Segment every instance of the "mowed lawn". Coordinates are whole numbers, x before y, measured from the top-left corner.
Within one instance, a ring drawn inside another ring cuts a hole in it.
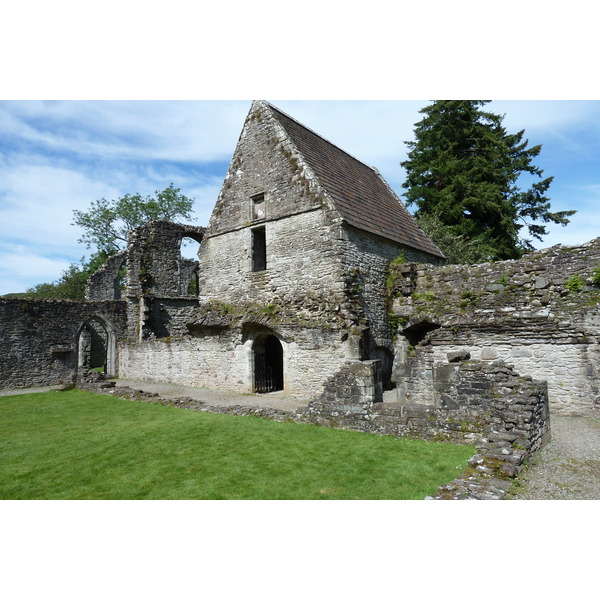
[[[460,474],[475,451],[472,447],[394,438],[295,423],[281,423],[257,418],[205,413],[70,390],[0,397],[0,499],[422,499]]]

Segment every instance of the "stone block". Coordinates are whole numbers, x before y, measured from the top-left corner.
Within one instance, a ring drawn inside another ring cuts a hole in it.
[[[454,363],[465,361],[470,359],[471,355],[469,351],[465,350],[457,350],[459,351],[454,351],[447,353],[448,362]]]
[[[433,371],[433,376],[434,382],[447,383],[457,381],[459,376],[458,365],[450,364],[435,365]]]
[[[481,349],[481,360],[494,360],[498,358],[499,354],[497,348],[488,346],[486,346]]]

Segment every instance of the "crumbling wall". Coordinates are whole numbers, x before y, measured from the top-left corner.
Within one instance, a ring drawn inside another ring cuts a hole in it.
[[[119,337],[125,334],[125,302],[77,302],[61,300],[10,300],[0,299],[0,388],[7,389],[35,386],[66,384],[74,381],[78,366],[78,336],[85,323],[99,317],[106,323],[110,325],[112,334]]]
[[[104,265],[91,275],[87,282],[85,296],[87,301],[102,301],[117,300],[121,299],[121,269],[126,265],[127,259],[127,251],[123,250],[109,258]]]
[[[406,247],[394,242],[350,226],[345,226],[341,243],[343,247],[342,259],[345,270],[355,275],[364,315],[369,324],[369,356],[375,359],[374,350],[378,347],[383,347],[393,352],[393,339],[387,322],[388,308],[386,285],[390,261],[402,256],[404,260],[437,265],[443,263],[442,259],[412,248]]]
[[[381,376],[378,361],[353,362],[345,366],[329,380],[321,396],[309,403],[305,416],[311,422],[379,434],[472,444],[477,448],[477,454],[470,459],[468,471],[435,495],[440,498],[473,497],[502,497],[510,487],[510,480],[522,470],[525,464],[550,438],[549,402],[546,383],[519,376],[511,367],[501,362],[490,363],[477,361],[440,364],[434,369],[431,384],[434,394],[434,402],[430,405],[401,402],[382,402]]]
[[[450,266],[438,268],[415,264],[392,266],[392,278],[396,278],[389,319],[397,331],[396,358],[396,384],[399,391],[421,397],[430,389],[433,363],[446,360],[448,352],[468,352],[473,359],[488,361],[501,359],[513,365],[520,373],[548,381],[551,412],[597,416],[600,408],[600,238],[578,247],[554,247],[530,254],[522,259],[470,266]],[[407,353],[417,357],[411,362],[406,360]],[[413,335],[419,331],[425,332],[420,338]]]
[[[179,224],[167,221],[152,221],[130,233],[127,254],[127,296],[138,297],[146,295],[157,297],[176,297],[187,296],[189,283],[197,263],[181,256],[181,242],[184,237],[189,237],[201,243],[206,228]]]
[[[253,391],[253,340],[261,333],[271,333],[279,339],[283,347],[284,393],[309,398],[321,393],[324,383],[348,357],[358,355],[360,334],[358,328],[353,334],[340,328],[336,322],[344,320],[334,310],[326,316],[317,309],[310,317],[313,322],[303,321],[302,313],[296,315],[296,319],[286,318],[285,308],[275,305],[262,306],[255,304],[251,306],[202,306],[194,312],[194,319],[188,322],[186,334],[134,343],[123,344],[120,353],[120,371],[122,376],[153,381],[167,381],[247,393]]]

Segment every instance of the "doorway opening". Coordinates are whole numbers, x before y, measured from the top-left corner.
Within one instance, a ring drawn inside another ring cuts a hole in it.
[[[116,339],[114,328],[103,319],[96,316],[83,323],[77,337],[78,357],[78,369],[92,370],[104,373],[109,377],[117,377],[117,362]]]
[[[262,334],[256,338],[253,345],[254,363],[254,393],[268,393],[284,389],[283,348],[280,341],[275,335],[269,334]]]
[[[83,327],[79,336],[79,366],[89,370],[95,370],[103,373],[107,373],[108,333],[102,324],[96,320],[89,320]]]

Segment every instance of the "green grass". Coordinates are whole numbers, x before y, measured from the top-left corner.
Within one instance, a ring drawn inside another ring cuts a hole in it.
[[[475,448],[372,435],[303,424],[274,422],[257,418],[204,413],[93,394],[75,390],[0,397],[0,499],[422,499],[461,473]]]

